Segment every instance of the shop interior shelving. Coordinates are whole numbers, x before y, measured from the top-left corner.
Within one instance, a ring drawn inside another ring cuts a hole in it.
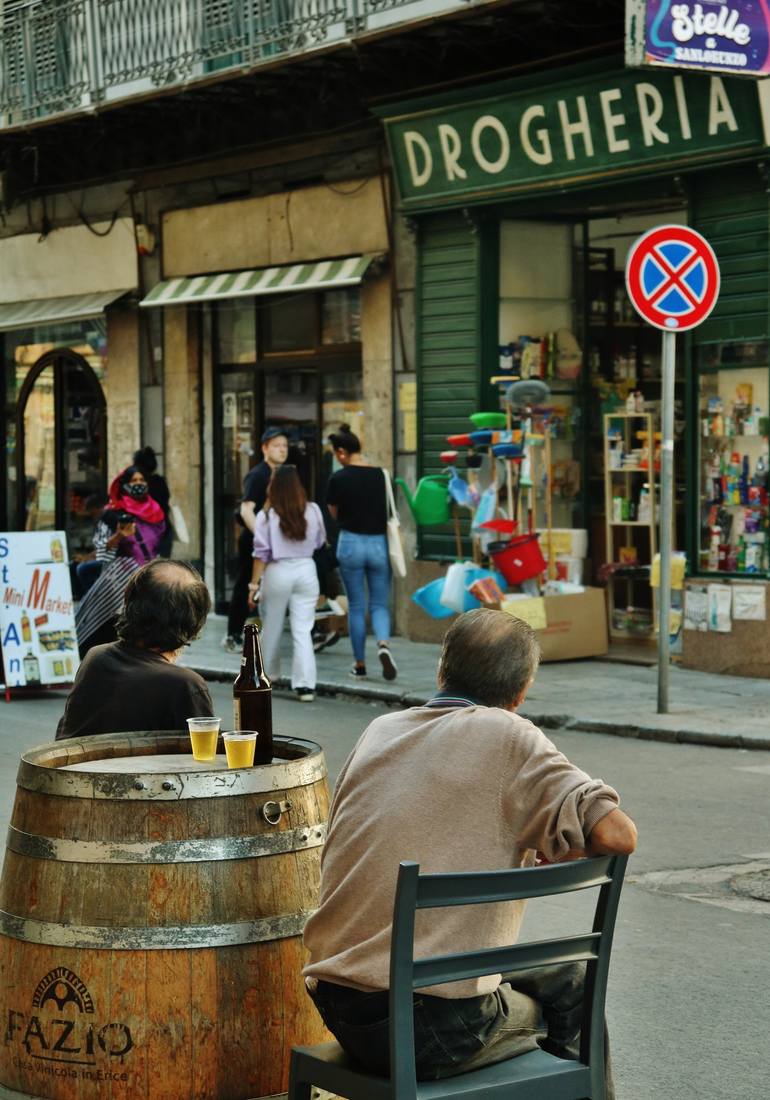
[[[654,419],[650,413],[612,412],[603,416],[607,574],[609,632],[612,639],[653,638],[655,618],[654,590],[650,586],[650,567],[657,551],[657,509]],[[647,452],[637,465],[612,465],[617,456],[626,456],[635,451]],[[648,504],[644,519],[638,519],[639,502],[645,489]],[[619,439],[619,446],[613,447],[613,438]],[[622,502],[622,512],[618,515],[618,502]]]
[[[770,462],[768,451],[768,348],[765,341],[745,341],[700,349],[699,376],[699,418],[700,526],[698,550],[699,572],[735,576],[768,575],[768,477]]]

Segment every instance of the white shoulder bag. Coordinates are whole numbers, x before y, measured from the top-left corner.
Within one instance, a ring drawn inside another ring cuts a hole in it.
[[[400,522],[396,508],[391,480],[389,472],[383,468],[386,490],[387,511],[386,532],[388,551],[392,572],[398,578],[406,577],[407,570],[400,529]]]

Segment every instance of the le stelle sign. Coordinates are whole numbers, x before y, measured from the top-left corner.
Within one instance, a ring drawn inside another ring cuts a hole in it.
[[[723,77],[625,69],[601,74],[586,70],[558,82],[533,88],[531,79],[491,86],[480,99],[448,95],[378,110],[385,124],[403,209],[434,209],[454,203],[463,205],[569,187],[587,187],[642,173],[686,170],[721,159],[761,154],[767,150],[763,112],[766,108],[770,134],[770,105],[757,93],[762,84]]]
[[[626,0],[626,63],[632,66],[659,66],[731,73],[757,77],[770,72],[770,3],[766,0],[701,0],[685,3],[674,0]]]
[[[0,534],[0,641],[2,645],[3,686],[7,688],[72,683],[79,664],[69,569],[66,559],[66,537],[64,532],[23,532]]]

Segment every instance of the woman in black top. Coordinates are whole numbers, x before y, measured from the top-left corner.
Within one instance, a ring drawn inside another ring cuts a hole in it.
[[[331,475],[328,484],[326,501],[329,512],[340,528],[336,552],[341,576],[347,593],[349,626],[355,662],[350,674],[365,678],[366,593],[368,587],[369,612],[373,631],[378,643],[378,655],[386,681],[395,679],[397,671],[389,646],[390,626],[390,566],[386,535],[387,510],[385,476],[384,471],[367,463],[362,456],[360,441],[347,424],[342,424],[338,432],[329,436],[334,455],[343,468]]]

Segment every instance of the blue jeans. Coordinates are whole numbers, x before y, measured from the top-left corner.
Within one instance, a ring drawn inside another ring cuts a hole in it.
[[[365,535],[342,530],[339,535],[336,551],[337,561],[348,599],[348,614],[350,635],[355,661],[364,662],[366,631],[366,590],[368,585],[369,609],[373,632],[378,641],[388,641],[390,636],[390,622],[389,603],[391,571],[385,535]]]

